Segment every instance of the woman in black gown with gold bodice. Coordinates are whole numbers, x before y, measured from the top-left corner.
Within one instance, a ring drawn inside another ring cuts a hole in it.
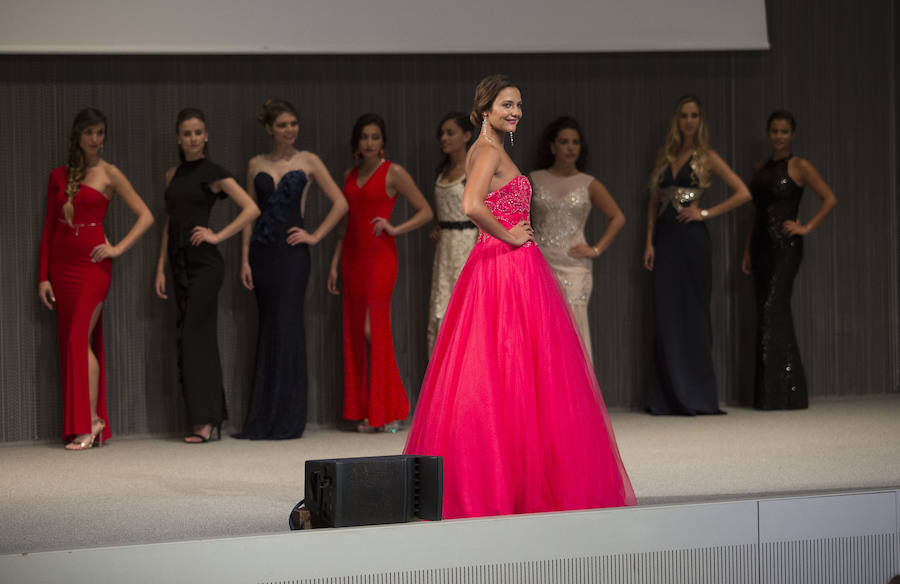
[[[647,409],[650,414],[721,414],[712,359],[712,330],[710,314],[712,275],[710,236],[704,221],[726,213],[751,199],[746,186],[709,145],[708,133],[699,99],[693,96],[685,96],[679,100],[669,126],[665,145],[661,148],[650,179],[646,246],[643,259],[644,267],[653,272],[655,343],[655,357],[649,380]],[[701,208],[701,199],[713,173],[722,178],[735,194],[711,208]]]
[[[259,314],[255,372],[247,413],[242,430],[235,438],[260,439],[288,439],[302,437],[307,419],[307,369],[304,318],[304,298],[310,274],[310,246],[315,245],[328,233],[346,212],[347,201],[316,154],[294,149],[299,129],[297,112],[290,103],[277,99],[268,99],[256,117],[273,139],[272,152],[254,157],[248,164],[248,193],[255,196],[262,213],[254,225],[244,228],[243,237],[241,279],[245,287],[255,292]],[[331,210],[315,232],[307,232],[304,220],[304,209],[309,186],[316,181],[332,202]]]
[[[745,244],[742,268],[745,273],[753,275],[756,301],[756,338],[754,406],[760,410],[808,408],[807,381],[797,342],[791,310],[792,287],[803,257],[803,238],[829,213],[836,203],[834,194],[809,162],[792,154],[790,150],[796,123],[790,112],[778,111],[769,116],[768,128],[773,157],[757,166],[750,185],[754,208]],[[823,200],[816,215],[806,224],[797,223],[800,202],[806,183]]]

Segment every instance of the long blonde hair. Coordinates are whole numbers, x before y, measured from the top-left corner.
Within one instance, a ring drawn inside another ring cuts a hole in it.
[[[105,127],[107,122],[105,115],[97,109],[89,107],[78,112],[74,120],[70,137],[70,145],[67,166],[67,182],[65,191],[67,196],[67,201],[63,206],[63,211],[66,223],[73,227],[74,209],[73,199],[76,195],[85,176],[87,160],[80,145],[81,134],[89,128],[101,124]]]
[[[649,186],[651,190],[657,187],[662,175],[667,167],[674,166],[680,151],[683,139],[679,126],[679,119],[681,110],[684,105],[690,103],[695,103],[698,107],[700,114],[700,119],[694,142],[694,153],[689,162],[692,172],[691,176],[701,188],[709,187],[711,172],[709,165],[709,134],[704,115],[704,108],[699,98],[693,95],[685,95],[679,99],[670,120],[664,145],[659,150],[654,167],[649,179]]]

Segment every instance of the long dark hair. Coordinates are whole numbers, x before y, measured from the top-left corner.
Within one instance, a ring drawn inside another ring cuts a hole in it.
[[[357,153],[362,131],[365,126],[374,124],[378,126],[382,136],[383,147],[386,148],[387,144],[387,138],[384,119],[376,113],[366,113],[359,117],[354,124],[351,139],[351,150],[355,156]]]
[[[179,133],[181,124],[191,119],[197,119],[203,122],[204,126],[208,126],[205,114],[200,108],[188,107],[183,109],[177,114],[175,131],[176,129],[176,137]],[[183,150],[179,144],[177,147],[180,161],[184,162],[185,158]],[[209,158],[209,148],[208,143],[205,143],[203,151],[204,157]]]
[[[463,134],[467,132],[474,132],[474,129],[470,121],[469,116],[461,112],[454,111],[446,114],[441,120],[437,127],[436,134],[436,139],[440,140],[442,127],[444,123],[451,120],[459,127]],[[436,176],[439,176],[449,168],[450,164],[450,156],[445,154],[442,160],[436,169]]]
[[[96,108],[88,107],[77,113],[73,122],[70,138],[69,153],[67,163],[67,183],[65,191],[68,199],[63,206],[63,211],[66,223],[71,226],[73,225],[74,209],[73,200],[79,189],[80,185],[84,178],[86,170],[86,158],[80,144],[81,135],[89,128],[101,124],[106,128],[107,120],[104,114]]]
[[[535,169],[545,169],[551,167],[555,162],[555,157],[551,149],[551,145],[556,139],[561,131],[567,129],[572,129],[578,133],[580,144],[580,150],[579,155],[575,163],[576,169],[582,172],[585,170],[588,151],[588,146],[581,127],[575,119],[569,116],[560,116],[545,127],[542,133],[538,147]]]

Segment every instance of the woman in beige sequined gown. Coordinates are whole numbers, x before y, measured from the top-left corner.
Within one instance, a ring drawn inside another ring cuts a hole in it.
[[[435,198],[436,223],[430,237],[437,242],[434,260],[427,332],[428,346],[430,356],[454,285],[477,239],[478,230],[462,211],[462,195],[465,184],[465,162],[467,147],[472,137],[472,127],[466,114],[456,112],[446,114],[438,126],[437,135],[444,157],[439,168],[434,190]]]
[[[532,224],[535,230],[535,238],[546,259],[556,274],[581,335],[587,354],[592,355],[587,309],[592,290],[592,260],[600,256],[609,246],[625,224],[625,217],[606,188],[592,176],[584,173],[587,151],[582,131],[576,120],[569,117],[559,117],[545,128],[538,150],[538,169],[529,175],[534,186],[532,205]],[[591,246],[585,239],[584,228],[592,207],[596,207],[609,219],[601,239]]]

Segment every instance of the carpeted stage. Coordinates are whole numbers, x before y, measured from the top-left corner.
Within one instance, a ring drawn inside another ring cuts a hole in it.
[[[112,439],[105,447],[84,452],[65,452],[59,444],[19,444],[0,446],[0,483],[4,497],[0,509],[0,554],[189,540],[286,532],[289,509],[303,497],[303,466],[306,459],[399,454],[407,433],[368,435],[312,427],[303,439],[279,442],[252,442],[230,439],[202,445],[184,445],[176,437]],[[623,456],[641,505],[716,501],[781,495],[900,487],[900,394],[847,400],[817,400],[808,411],[762,412],[741,408],[728,408],[729,415],[708,417],[652,417],[641,413],[613,412],[611,416]]]

